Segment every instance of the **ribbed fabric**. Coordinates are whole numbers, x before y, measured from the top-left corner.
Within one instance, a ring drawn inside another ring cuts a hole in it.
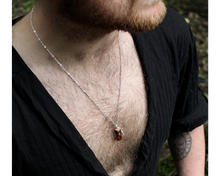
[[[196,48],[192,34],[184,19],[172,9],[167,8],[167,14],[163,22],[153,30],[139,34],[132,34],[133,39],[141,62],[147,86],[149,119],[141,145],[138,157],[138,166],[133,176],[153,176],[156,172],[161,148],[165,140],[169,137],[170,133],[174,133],[190,131],[204,123],[208,119],[207,101],[198,88],[198,64]],[[13,56],[12,61],[13,75],[12,87],[13,98],[12,102],[13,114],[13,120],[12,129],[13,137],[12,141],[13,149],[12,153],[13,159],[13,176],[31,176],[89,176],[108,175],[91,150],[73,125],[36,77],[27,66],[14,48],[12,48]]]

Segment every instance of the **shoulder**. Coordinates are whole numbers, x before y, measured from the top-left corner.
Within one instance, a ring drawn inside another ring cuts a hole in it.
[[[24,16],[21,16],[12,20],[9,20],[9,45],[13,45],[14,35],[14,28],[15,24],[21,20]]]
[[[165,7],[167,8],[167,12],[165,17],[161,23],[154,29],[146,32],[144,33],[135,34],[133,35],[140,39],[141,38],[148,41],[153,41],[157,40],[161,41],[162,40],[167,43],[175,43],[179,41],[177,40],[191,40],[192,38],[191,30],[190,29],[188,25],[183,16],[182,16],[177,12],[173,9],[169,7]]]
[[[155,32],[161,32],[165,38],[170,39],[176,39],[187,40],[191,40],[192,38],[191,30],[189,26],[183,16],[182,16],[173,9],[169,7],[167,7],[167,13],[163,21],[155,30]]]
[[[167,11],[166,15],[164,19],[155,29],[142,33],[136,34],[132,34],[135,44],[139,53],[144,52],[143,50],[156,53],[155,55],[156,57],[158,52],[159,53],[163,54],[163,56],[167,55],[168,56],[170,61],[176,60],[176,61],[180,67],[185,63],[189,57],[190,51],[191,50],[196,51],[194,39],[190,28],[186,21],[185,20],[181,15],[171,8],[167,6]]]
[[[183,16],[182,16],[177,12],[173,9],[169,7],[165,7],[167,8],[167,13],[163,21],[159,26],[161,29],[161,27],[164,28],[172,27],[172,29],[179,29],[181,31],[189,27],[188,26],[188,25],[185,20]]]
[[[175,42],[190,41],[193,39],[190,27],[189,26],[183,16],[182,16],[177,12],[173,9],[169,7],[165,7],[167,8],[167,13],[164,19],[160,25],[153,30],[146,33],[146,34],[148,33],[153,36],[156,35],[160,35],[158,36],[163,37],[166,42]]]

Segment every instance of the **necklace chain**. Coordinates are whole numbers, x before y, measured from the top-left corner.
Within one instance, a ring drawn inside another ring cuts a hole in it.
[[[118,105],[117,109],[118,109],[117,115],[117,119],[116,124],[113,120],[100,106],[99,104],[95,102],[95,101],[75,79],[66,69],[58,60],[47,47],[42,41],[38,35],[36,30],[33,25],[33,12],[35,7],[34,5],[31,11],[30,17],[30,21],[33,32],[43,47],[57,63],[62,69],[72,80],[82,91],[92,102],[93,104],[97,106],[102,113],[115,125],[115,127],[120,129],[122,133],[123,134],[124,134],[123,129],[118,127],[119,118],[120,114],[120,100],[121,96],[122,78],[122,59],[121,42],[121,32],[119,29],[119,45],[120,63],[120,71],[119,92],[118,101]]]

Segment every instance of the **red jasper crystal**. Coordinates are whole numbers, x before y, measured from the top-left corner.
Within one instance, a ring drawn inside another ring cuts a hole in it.
[[[116,135],[116,140],[118,141],[122,140],[122,133],[120,132],[119,131]]]
[[[118,141],[122,140],[122,134],[121,129],[117,128],[115,130],[116,138],[117,142]]]

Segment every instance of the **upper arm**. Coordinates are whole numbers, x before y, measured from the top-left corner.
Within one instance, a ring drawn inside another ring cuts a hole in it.
[[[177,135],[171,135],[169,139],[169,144],[170,150],[174,160],[177,167],[177,170],[180,176],[204,176],[205,156],[205,145],[204,130],[204,126],[202,125],[189,132],[187,132],[181,133]]]

